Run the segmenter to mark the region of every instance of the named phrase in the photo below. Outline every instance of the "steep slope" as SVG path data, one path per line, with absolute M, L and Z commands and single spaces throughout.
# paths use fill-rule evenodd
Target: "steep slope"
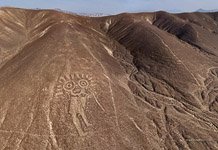
M 85 17 L 48 10 L 29 10 L 10 8 L 1 8 L 0 15 L 0 85 L 0 149 L 47 149 L 59 149 L 65 150 L 70 149 L 135 149 L 217 149 L 218 115 L 218 64 L 217 51 L 218 45 L 216 41 L 217 36 L 216 13 L 176 14 L 170 14 L 163 12 L 131 14 L 125 14 L 96 18 Z

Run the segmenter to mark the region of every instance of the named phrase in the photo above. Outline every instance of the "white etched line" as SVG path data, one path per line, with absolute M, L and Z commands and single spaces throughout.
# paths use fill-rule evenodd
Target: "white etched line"
M 87 46 L 86 44 L 82 43 L 82 44 L 89 53 L 100 65 L 103 70 L 105 78 L 106 77 L 108 81 L 108 82 L 111 95 L 113 105 L 115 114 L 116 124 L 118 126 L 119 126 L 117 112 L 116 108 L 115 101 L 112 88 L 111 82 L 110 78 L 106 75 L 107 73 L 106 69 L 105 68 L 102 63 L 98 60 Z

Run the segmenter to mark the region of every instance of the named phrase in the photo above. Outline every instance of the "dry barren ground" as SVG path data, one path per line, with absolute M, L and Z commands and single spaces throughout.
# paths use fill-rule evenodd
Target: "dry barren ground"
M 49 10 L 28 10 L 12 8 L 0 8 L 0 150 L 7 150 L 122 150 L 188 150 L 192 149 L 201 150 L 218 150 L 218 39 L 218 13 L 194 13 L 172 14 L 164 12 L 125 14 L 97 18 L 85 17 Z

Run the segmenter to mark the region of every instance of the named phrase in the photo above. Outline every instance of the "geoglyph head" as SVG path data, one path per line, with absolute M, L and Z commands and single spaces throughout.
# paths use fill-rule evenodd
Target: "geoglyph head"
M 77 97 L 85 97 L 89 95 L 90 93 L 90 87 L 92 84 L 92 79 L 89 75 L 79 74 L 68 74 L 70 75 L 65 75 L 60 77 L 55 87 L 55 96 L 58 97 Z

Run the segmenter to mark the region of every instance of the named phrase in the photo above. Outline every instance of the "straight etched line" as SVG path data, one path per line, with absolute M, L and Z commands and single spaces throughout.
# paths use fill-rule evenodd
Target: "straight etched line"
M 62 149 L 58 147 L 60 146 L 58 146 L 56 138 L 54 133 L 53 128 L 52 122 L 50 118 L 50 102 L 52 98 L 53 94 L 52 91 L 54 88 L 55 84 L 54 83 L 50 85 L 49 90 L 49 96 L 48 100 L 46 104 L 46 117 L 48 124 L 49 129 L 50 137 L 52 141 L 53 146 L 54 144 L 55 149 L 61 150 Z
M 103 70 L 104 74 L 104 75 L 107 79 L 109 84 L 109 87 L 111 95 L 113 105 L 115 113 L 116 121 L 116 125 L 119 126 L 117 112 L 116 108 L 115 101 L 113 93 L 112 87 L 111 83 L 112 84 L 110 79 L 107 75 L 107 72 L 105 68 L 102 63 L 98 60 L 87 46 L 86 44 L 82 43 L 82 44 L 89 53 L 100 65 Z
M 152 33 L 154 34 L 158 37 L 165 46 L 166 48 L 167 46 L 167 48 L 170 52 L 178 61 L 178 62 L 182 64 L 185 68 L 191 75 L 196 82 L 198 86 L 202 86 L 201 85 L 194 75 L 190 70 L 183 62 L 182 60 L 178 58 L 175 54 L 166 43 L 159 35 L 153 32 Z

